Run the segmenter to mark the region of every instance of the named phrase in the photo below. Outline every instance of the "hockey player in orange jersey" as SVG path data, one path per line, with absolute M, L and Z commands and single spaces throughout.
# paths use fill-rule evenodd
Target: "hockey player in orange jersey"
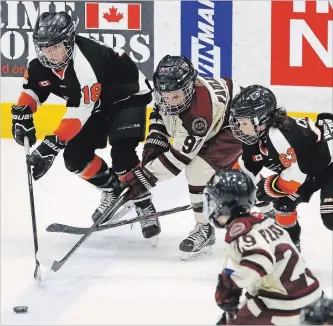
M 332 142 L 333 134 L 333 113 L 320 113 L 315 124 L 310 118 L 298 119 L 288 117 L 285 109 L 277 107 L 277 101 L 273 92 L 267 88 L 259 85 L 252 85 L 243 89 L 240 93 L 236 95 L 231 104 L 230 123 L 234 136 L 242 142 L 243 153 L 238 162 L 240 168 L 257 180 L 257 199 L 262 202 L 273 202 L 275 210 L 275 217 L 278 224 L 287 230 L 295 244 L 300 248 L 300 241 L 301 227 L 299 223 L 296 208 L 299 203 L 309 201 L 314 192 L 321 190 L 321 195 L 320 211 L 323 223 L 329 230 L 333 230 L 333 169 L 332 156 L 329 149 L 329 142 Z M 274 174 L 259 181 L 259 174 L 263 167 L 271 170 Z

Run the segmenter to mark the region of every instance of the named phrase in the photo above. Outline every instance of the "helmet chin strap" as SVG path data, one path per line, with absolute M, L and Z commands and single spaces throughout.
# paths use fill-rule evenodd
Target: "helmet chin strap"
M 260 126 L 257 126 L 256 131 L 259 139 L 263 140 L 265 141 L 267 137 L 269 129 L 269 128 L 266 127 L 266 124 L 264 124 Z
M 258 138 L 258 140 L 264 138 L 262 137 L 266 138 L 268 132 L 268 128 L 266 127 L 266 123 L 261 124 L 260 125 L 259 120 L 256 116 L 255 118 L 252 118 L 251 120 Z

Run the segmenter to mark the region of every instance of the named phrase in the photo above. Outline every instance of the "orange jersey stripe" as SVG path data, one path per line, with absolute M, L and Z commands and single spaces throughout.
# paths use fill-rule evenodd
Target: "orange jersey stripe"
M 232 169 L 236 169 L 241 170 L 240 163 L 239 165 L 238 159 L 232 167 Z
M 297 212 L 295 209 L 294 211 L 288 214 L 284 214 L 284 215 L 276 213 L 275 212 L 276 221 L 278 224 L 284 227 L 291 226 L 295 224 L 297 220 Z
M 87 180 L 91 178 L 98 173 L 102 166 L 102 160 L 99 156 L 95 155 L 94 158 L 83 171 L 79 174 L 81 178 Z
M 54 133 L 54 134 L 58 136 L 60 141 L 68 142 L 70 140 L 77 134 L 78 134 L 82 127 L 81 123 L 79 119 L 63 119 L 60 124 L 59 126 Z
M 37 102 L 28 94 L 24 92 L 21 92 L 21 94 L 18 100 L 17 104 L 18 106 L 22 106 L 26 105 L 29 106 L 32 112 L 33 113 L 37 111 Z

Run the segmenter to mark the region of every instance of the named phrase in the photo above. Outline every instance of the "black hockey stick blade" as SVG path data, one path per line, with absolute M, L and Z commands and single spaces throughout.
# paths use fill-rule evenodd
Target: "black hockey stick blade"
M 97 220 L 80 239 L 69 251 L 60 261 L 54 261 L 51 267 L 51 271 L 52 270 L 55 272 L 59 270 L 64 264 L 73 254 L 81 245 L 96 229 L 107 217 L 111 215 L 121 207 L 125 202 L 126 193 L 128 192 L 129 188 L 125 188 L 120 195 L 112 205 L 105 211 L 103 215 L 98 218 Z
M 77 227 L 63 224 L 55 223 L 51 223 L 46 229 L 47 232 L 62 233 L 70 234 L 79 235 L 85 234 L 89 228 L 83 227 Z M 95 229 L 98 230 L 98 228 Z
M 36 260 L 36 264 L 34 273 L 34 277 L 40 286 L 41 282 L 41 271 L 40 264 L 38 260 Z
M 128 220 L 126 220 L 110 224 L 105 225 L 101 225 L 96 228 L 95 231 L 101 231 L 117 227 L 134 223 L 145 219 L 152 218 L 156 218 L 171 214 L 189 210 L 202 207 L 202 203 L 198 203 L 196 204 L 191 204 L 170 209 L 158 212 L 151 214 L 138 217 Z M 57 232 L 62 233 L 75 234 L 79 235 L 87 233 L 91 228 L 86 228 L 71 226 L 62 224 L 54 223 L 50 225 L 45 229 L 49 232 Z
M 76 227 L 63 224 L 55 223 L 49 225 L 46 229 L 47 232 L 56 232 L 61 233 L 74 234 L 78 235 L 85 234 L 89 228 L 83 227 Z M 106 224 L 107 223 L 114 223 L 111 221 L 117 221 L 124 216 L 130 211 L 134 208 L 133 203 L 129 202 L 128 202 L 117 212 L 112 216 L 111 220 L 107 220 Z M 99 230 L 99 227 L 97 227 L 97 230 Z

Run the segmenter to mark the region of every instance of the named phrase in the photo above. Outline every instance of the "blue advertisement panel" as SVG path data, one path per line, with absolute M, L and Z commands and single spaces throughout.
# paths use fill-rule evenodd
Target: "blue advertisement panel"
M 181 54 L 190 58 L 201 76 L 208 77 L 227 77 L 232 78 L 232 1 L 181 1 Z

